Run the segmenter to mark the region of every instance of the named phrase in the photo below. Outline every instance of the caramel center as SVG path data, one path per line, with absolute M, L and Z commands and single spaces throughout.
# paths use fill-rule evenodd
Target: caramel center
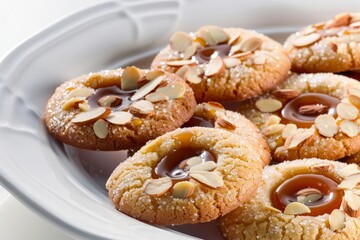
M 96 90 L 94 94 L 88 98 L 88 102 L 92 109 L 93 108 L 99 107 L 99 100 L 103 98 L 103 97 L 110 96 L 118 97 L 121 100 L 113 107 L 115 111 L 117 111 L 125 109 L 130 106 L 133 101 L 130 100 L 130 98 L 136 91 L 137 90 L 129 91 L 124 91 L 120 89 L 116 86 L 112 86 L 110 87 L 100 88 Z
M 321 114 L 328 114 L 336 117 L 336 107 L 340 102 L 340 100 L 334 97 L 330 96 L 326 94 L 316 93 L 304 93 L 287 103 L 281 112 L 282 117 L 285 122 L 286 123 L 290 122 L 295 124 L 299 127 L 307 128 L 311 126 L 314 122 L 317 116 Z
M 155 175 L 154 178 L 165 177 L 169 177 L 173 180 L 178 181 L 189 180 L 189 173 L 188 169 L 182 167 L 183 163 L 187 160 L 193 157 L 200 157 L 202 162 L 211 161 L 217 162 L 215 156 L 210 152 L 206 150 L 189 147 L 185 147 L 172 152 L 163 158 L 161 160 L 154 170 L 153 175 Z
M 193 127 L 197 126 L 202 127 L 214 128 L 214 123 L 202 117 L 196 116 L 192 116 L 189 120 L 188 122 L 184 123 L 182 127 Z
M 311 209 L 311 213 L 305 215 L 314 216 L 322 215 L 326 213 L 330 214 L 334 209 L 338 209 L 342 203 L 343 191 L 338 188 L 338 183 L 331 179 L 323 175 L 317 174 L 299 174 L 285 181 L 275 188 L 271 195 L 271 199 L 274 207 L 282 211 L 283 211 L 288 204 L 294 202 L 301 202 L 306 205 Z M 314 196 L 310 196 L 311 193 Z

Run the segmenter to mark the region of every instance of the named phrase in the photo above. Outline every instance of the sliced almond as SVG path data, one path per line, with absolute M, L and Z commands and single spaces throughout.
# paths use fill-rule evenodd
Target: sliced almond
M 183 161 L 179 164 L 179 168 L 187 171 L 192 167 L 202 163 L 202 158 L 197 156 L 193 156 L 195 157 L 192 157 Z
M 343 189 L 352 189 L 356 187 L 360 182 L 360 174 L 356 174 L 346 177 L 338 186 L 338 188 Z
M 198 32 L 198 36 L 203 39 L 204 39 L 207 44 L 208 45 L 212 46 L 227 41 L 228 37 L 224 30 L 222 28 L 215 26 L 205 26 L 201 28 L 200 28 Z
M 103 107 L 115 107 L 121 105 L 122 101 L 122 99 L 118 96 L 112 95 L 108 95 L 110 96 L 105 96 L 101 98 L 98 100 L 98 104 Z
M 259 56 L 255 56 L 253 59 L 253 63 L 256 65 L 264 65 L 267 61 L 268 57 L 267 59 L 267 56 L 263 55 L 257 55 Z
M 285 125 L 283 124 L 274 124 L 272 125 L 271 125 L 265 128 L 262 132 L 265 136 L 268 136 L 276 134 L 281 133 L 285 127 Z
M 336 121 L 333 116 L 326 114 L 322 114 L 317 117 L 314 122 L 315 127 L 316 127 L 321 135 L 327 137 L 332 137 L 338 132 L 339 128 L 336 123 Z
M 282 108 L 282 104 L 279 100 L 268 98 L 270 99 L 261 99 L 256 102 L 255 105 L 261 112 L 274 112 Z
M 232 123 L 228 121 L 225 117 L 221 117 L 221 118 L 216 119 L 215 124 L 215 126 L 218 126 L 222 128 L 227 130 L 232 131 L 236 129 L 236 126 Z
M 192 39 L 191 37 L 188 33 L 182 32 L 175 32 L 172 36 L 170 40 L 170 46 L 173 50 L 181 52 L 184 52 L 188 46 L 189 47 L 192 43 Z
M 252 37 L 245 40 L 240 44 L 240 48 L 242 52 L 253 52 L 257 50 L 261 47 L 262 43 L 263 42 L 261 38 L 256 37 Z
M 253 55 L 252 53 L 248 51 L 248 52 L 241 53 L 237 53 L 232 55 L 230 54 L 233 58 L 239 58 L 237 59 L 243 60 Z
M 166 101 L 169 100 L 169 97 L 163 93 L 159 92 L 155 92 L 148 94 L 145 98 L 146 100 L 151 102 L 154 103 L 162 101 Z
M 108 133 L 108 129 L 106 121 L 102 119 L 99 119 L 94 123 L 93 128 L 95 134 L 98 138 L 102 139 L 106 138 L 106 137 Z
M 350 23 L 352 18 L 350 14 L 346 13 L 341 13 L 333 18 L 332 20 L 328 21 L 324 27 L 326 29 L 335 28 L 343 26 L 348 26 Z
M 214 170 L 217 166 L 217 164 L 215 162 L 211 161 L 206 161 L 191 167 L 189 171 L 191 172 L 198 171 L 210 171 Z
M 297 97 L 302 93 L 298 90 L 294 89 L 278 89 L 272 92 L 276 97 L 284 99 L 292 99 Z
M 344 212 L 338 209 L 334 209 L 331 213 L 329 217 L 329 221 L 330 229 L 333 231 L 342 230 L 345 226 L 345 217 L 346 217 Z
M 349 191 L 345 191 L 345 193 L 342 205 L 344 211 L 351 217 L 353 217 L 358 218 L 360 215 L 360 196 L 359 196 L 348 190 Z
M 310 167 L 310 169 L 312 169 L 322 172 L 333 172 L 334 170 L 334 166 L 333 164 L 329 164 L 325 163 L 326 164 L 318 164 Z
M 359 28 L 360 26 L 360 21 L 356 22 L 354 22 L 349 25 L 350 27 L 355 28 Z
M 317 201 L 323 197 L 323 193 L 319 190 L 315 188 L 305 188 L 307 189 L 303 189 L 297 192 L 297 201 L 305 204 L 310 203 L 316 202 Z
M 267 120 L 265 124 L 265 128 L 266 127 L 270 126 L 274 124 L 279 124 L 281 120 L 281 118 L 280 117 L 275 115 L 271 115 Z
M 174 67 L 180 67 L 184 65 L 192 65 L 196 64 L 196 62 L 192 60 L 176 60 L 174 61 L 168 61 L 167 60 L 166 65 Z
M 217 174 L 213 172 L 201 171 L 194 171 L 189 173 L 190 177 L 207 186 L 208 187 L 215 189 L 217 188 L 221 188 L 224 184 L 224 182 L 222 178 Z
M 133 66 L 129 67 L 126 67 L 123 72 L 121 80 L 121 89 L 126 91 L 131 90 L 137 89 L 137 83 L 140 78 L 140 71 L 137 67 Z
M 91 109 L 91 108 L 87 101 L 85 99 L 85 101 L 78 104 L 79 109 L 83 112 L 88 111 Z
M 265 205 L 264 208 L 277 213 L 282 213 L 280 210 L 269 205 Z
M 180 181 L 182 182 L 178 182 L 174 185 L 172 194 L 173 198 L 184 199 L 185 199 L 192 195 L 194 190 L 194 185 L 192 182 L 186 181 Z
M 150 70 L 152 71 L 148 71 L 145 76 L 146 79 L 150 81 L 151 81 L 159 77 L 164 75 L 165 73 L 161 70 Z
M 293 43 L 294 46 L 297 47 L 304 47 L 313 44 L 321 39 L 321 36 L 317 33 L 313 33 L 305 36 L 301 36 L 295 39 Z
M 360 14 L 358 13 L 352 13 L 351 16 L 351 23 L 357 22 L 360 21 Z
M 336 109 L 338 116 L 342 118 L 342 119 L 353 120 L 358 117 L 359 111 L 356 107 L 351 104 L 345 103 L 339 103 L 336 108 Z
M 193 84 L 198 84 L 202 81 L 202 77 L 198 76 L 201 74 L 198 67 L 190 67 L 186 72 L 184 75 L 184 79 L 189 82 Z
M 90 88 L 76 88 L 72 90 L 71 90 L 67 96 L 67 99 L 75 98 L 76 97 L 80 97 L 87 98 L 91 96 L 93 93 L 94 95 L 94 89 Z
M 83 102 L 85 101 L 83 97 L 75 97 L 71 98 L 65 101 L 62 105 L 63 106 L 61 106 L 64 111 L 69 111 L 73 108 L 78 108 L 78 105 Z
M 288 145 L 287 144 L 283 145 L 288 149 L 292 149 L 295 148 L 301 144 L 303 142 L 312 136 L 313 136 L 314 132 L 314 129 L 312 128 L 308 129 L 298 129 L 296 133 L 292 136 L 287 138 L 287 141 L 289 138 Z
M 217 75 L 221 73 L 225 70 L 225 66 L 223 61 L 221 57 L 218 56 L 210 61 L 206 66 L 205 71 L 205 76 L 213 76 Z
M 133 103 L 130 107 L 130 111 L 132 114 L 149 115 L 153 114 L 154 112 L 154 106 L 150 101 L 144 100 L 140 100 L 138 101 Z
M 315 27 L 311 26 L 306 28 L 301 32 L 303 35 L 308 35 L 313 33 L 317 31 L 317 29 Z
M 288 137 L 293 135 L 295 134 L 297 130 L 297 126 L 294 124 L 286 124 L 283 130 L 282 131 L 282 137 L 283 139 L 287 139 Z
M 209 111 L 213 110 L 223 112 L 225 112 L 225 109 L 223 105 L 217 102 L 211 101 L 210 101 L 206 103 L 203 103 L 205 110 Z
M 299 202 L 292 202 L 285 207 L 284 214 L 291 215 L 298 215 L 302 214 L 309 213 L 311 212 L 310 208 L 304 204 Z
M 160 87 L 155 91 L 158 92 L 163 93 L 171 99 L 175 99 L 184 96 L 184 95 L 186 91 L 186 86 L 184 83 L 178 82 L 168 83 L 165 87 Z
M 198 45 L 194 43 L 192 44 L 186 48 L 184 52 L 183 59 L 188 60 L 186 59 L 190 59 L 193 55 L 195 55 L 196 52 L 198 48 Z
M 360 173 L 360 172 L 359 168 L 357 164 L 350 164 L 346 166 L 339 171 L 339 176 L 343 178 L 349 177 L 349 176 Z
M 111 109 L 110 108 L 100 107 L 90 110 L 91 111 L 82 112 L 76 115 L 75 116 L 71 121 L 72 122 L 76 124 L 82 125 L 90 123 L 95 121 L 101 118 L 105 118 L 111 113 Z
M 186 65 L 184 65 L 180 67 L 175 73 L 176 75 L 182 78 L 184 78 L 185 74 L 190 68 L 190 66 Z
M 350 87 L 349 90 L 349 97 L 348 95 L 349 102 L 358 108 L 360 108 L 360 89 L 354 87 Z
M 241 35 L 239 34 L 241 33 L 235 33 L 229 38 L 228 45 L 234 45 L 239 40 Z
M 339 128 L 340 126 L 340 130 L 349 137 L 352 137 L 350 138 L 357 136 L 359 133 L 359 126 L 354 122 L 349 120 L 345 120 L 341 122 Z
M 135 94 L 131 96 L 130 100 L 132 101 L 136 101 L 136 100 L 140 99 L 145 96 L 152 91 L 163 81 L 164 77 L 165 76 L 160 76 L 147 83 L 135 92 Z
M 238 58 L 232 57 L 226 57 L 228 58 L 224 58 L 223 61 L 225 65 L 226 68 L 232 68 L 236 66 L 241 64 L 241 62 Z
M 321 104 L 312 104 L 310 105 L 304 105 L 299 108 L 299 113 L 303 115 L 316 115 L 326 113 L 328 111 L 329 107 L 325 105 Z
M 170 177 L 164 177 L 162 178 L 156 179 L 152 179 L 146 183 L 145 188 L 145 193 L 146 193 L 151 196 L 160 196 L 166 193 L 172 186 L 172 181 Z
M 111 123 L 117 125 L 124 125 L 128 123 L 132 120 L 133 115 L 131 113 L 127 112 L 120 111 L 118 112 L 114 112 L 110 114 L 110 115 L 106 117 L 106 120 Z

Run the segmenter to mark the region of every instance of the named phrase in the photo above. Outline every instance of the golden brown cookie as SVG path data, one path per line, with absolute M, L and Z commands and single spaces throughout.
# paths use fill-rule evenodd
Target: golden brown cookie
M 179 76 L 183 77 L 190 85 L 194 91 L 197 102 L 208 101 L 243 100 L 260 95 L 284 80 L 287 76 L 291 64 L 289 58 L 280 44 L 269 38 L 254 31 L 237 28 L 221 28 L 214 26 L 204 26 L 194 33 L 177 32 L 171 37 L 170 44 L 157 55 L 153 61 L 152 68 L 161 68 L 167 71 L 175 73 Z
M 254 239 L 314 239 L 325 240 L 332 239 L 351 240 L 360 239 L 360 190 L 354 187 L 360 182 L 360 171 L 357 165 L 317 159 L 303 159 L 266 167 L 263 172 L 261 183 L 255 195 L 249 201 L 220 219 L 219 225 L 225 239 L 249 240 Z
M 288 51 L 292 62 L 292 70 L 298 72 L 310 72 L 314 73 L 319 72 L 339 72 L 360 69 L 360 13 L 343 13 L 336 16 L 329 21 L 310 25 L 305 27 L 298 32 L 291 35 L 284 44 L 285 49 Z
M 243 102 L 239 107 L 238 111 L 255 123 L 266 137 L 272 152 L 273 159 L 277 161 L 289 160 L 314 157 L 323 159 L 336 160 L 360 151 L 359 118 L 360 96 L 360 83 L 352 79 L 343 76 L 332 74 L 322 74 L 294 74 L 283 83 L 271 92 L 260 97 Z
M 205 103 L 198 104 L 193 115 L 188 122 L 187 122 L 181 127 L 192 127 L 197 126 L 204 127 L 217 128 L 224 129 L 237 134 L 241 136 L 243 139 L 247 139 L 252 148 L 259 152 L 261 156 L 264 166 L 269 164 L 271 160 L 270 149 L 266 141 L 263 136 L 260 132 L 258 128 L 249 120 L 240 114 L 229 110 L 225 110 L 224 106 L 217 102 L 203 102 Z
M 244 139 L 240 136 L 225 130 L 199 127 L 179 129 L 165 134 L 149 142 L 131 157 L 117 167 L 112 174 L 106 184 L 110 199 L 118 210 L 126 214 L 146 222 L 164 225 L 207 222 L 227 213 L 246 201 L 251 197 L 258 185 L 258 180 L 261 176 L 263 162 L 259 152 L 249 146 L 248 139 Z
M 141 146 L 149 140 L 179 127 L 191 117 L 194 111 L 196 104 L 192 89 L 178 76 L 157 70 L 152 71 L 140 70 L 135 67 L 128 67 L 124 69 L 108 70 L 97 73 L 93 73 L 76 78 L 66 82 L 57 88 L 48 102 L 44 116 L 46 125 L 50 133 L 56 138 L 65 143 L 76 147 L 97 150 L 118 150 Z

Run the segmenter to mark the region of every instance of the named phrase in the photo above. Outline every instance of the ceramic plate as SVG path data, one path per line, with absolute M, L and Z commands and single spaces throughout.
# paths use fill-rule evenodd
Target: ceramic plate
M 117 212 L 109 201 L 103 184 L 113 169 L 125 156 L 125 152 L 106 153 L 77 150 L 59 143 L 49 136 L 42 122 L 42 114 L 46 103 L 56 87 L 64 81 L 88 72 L 134 64 L 140 67 L 148 67 L 152 57 L 166 42 L 175 30 L 192 31 L 203 25 L 213 24 L 226 27 L 240 27 L 256 29 L 282 42 L 288 34 L 304 25 L 326 19 L 340 12 L 358 9 L 360 2 L 355 0 L 329 2 L 325 0 L 310 1 L 260 0 L 251 2 L 243 0 L 182 0 L 166 0 L 144 1 L 118 0 L 120 1 L 107 1 L 69 16 L 23 43 L 5 58 L 0 65 L 0 140 L 1 163 L 0 180 L 3 185 L 23 202 L 36 211 L 65 229 L 76 237 L 87 239 L 191 239 L 195 237 L 209 239 L 222 239 L 214 222 L 210 223 L 172 227 L 162 227 L 149 225 Z

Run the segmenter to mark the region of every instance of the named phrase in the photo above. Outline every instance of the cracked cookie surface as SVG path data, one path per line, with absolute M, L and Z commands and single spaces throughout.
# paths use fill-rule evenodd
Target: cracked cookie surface
M 263 163 L 260 159 L 260 154 L 249 146 L 248 141 L 237 135 L 224 130 L 197 127 L 174 130 L 149 142 L 131 157 L 117 167 L 112 174 L 106 184 L 110 199 L 118 210 L 128 215 L 147 222 L 164 225 L 207 222 L 227 213 L 249 199 L 256 189 L 261 175 Z M 177 171 L 163 175 L 159 169 L 167 165 L 160 164 L 172 154 L 187 147 L 193 149 L 207 151 L 211 153 L 215 161 L 211 161 L 194 163 L 194 159 L 199 159 L 198 155 L 180 162 L 178 158 L 167 163 Z M 189 148 L 181 154 L 188 152 Z
M 310 25 L 304 28 L 298 32 L 291 35 L 284 44 L 284 48 L 288 51 L 292 62 L 292 71 L 313 73 L 320 72 L 340 72 L 360 69 L 360 30 L 359 13 L 343 13 L 336 16 L 329 21 Z
M 359 123 L 359 105 L 357 101 L 359 98 L 360 83 L 352 79 L 343 76 L 332 74 L 322 74 L 294 74 L 281 84 L 273 91 L 257 98 L 243 102 L 238 109 L 239 112 L 249 119 L 259 127 L 266 137 L 272 152 L 273 160 L 280 161 L 314 157 L 323 159 L 336 160 L 355 153 L 359 151 L 360 146 Z
M 91 73 L 68 81 L 59 86 L 48 102 L 45 110 L 44 117 L 47 128 L 54 137 L 63 142 L 76 147 L 97 150 L 119 150 L 142 146 L 147 141 L 179 127 L 191 117 L 194 111 L 196 104 L 192 89 L 179 77 L 173 74 L 160 71 L 141 70 L 134 67 L 128 67 L 123 69 L 108 70 L 96 73 Z
M 269 38 L 254 31 L 237 28 L 221 28 L 214 26 L 204 26 L 195 33 L 190 34 L 181 32 L 175 33 L 171 39 L 170 44 L 157 55 L 152 63 L 152 68 L 161 68 L 167 71 L 173 72 L 185 79 L 193 89 L 198 102 L 207 101 L 244 100 L 260 95 L 282 81 L 287 77 L 291 63 L 289 58 L 280 44 Z M 184 37 L 189 43 L 185 46 L 177 44 L 178 41 L 184 42 Z
M 342 163 L 317 159 L 305 159 L 294 161 L 281 163 L 277 165 L 267 166 L 264 170 L 262 179 L 259 187 L 255 195 L 251 200 L 235 210 L 220 218 L 219 225 L 225 239 L 285 239 L 317 239 L 321 240 L 332 239 L 360 239 L 360 221 L 353 211 L 348 209 L 348 203 L 355 199 L 356 201 L 360 199 L 358 190 L 354 189 L 344 189 L 341 206 L 336 208 L 332 209 L 327 213 L 315 216 L 310 216 L 302 211 L 286 213 L 275 208 L 271 197 L 275 188 L 280 184 L 293 176 L 304 174 L 314 174 L 326 176 L 340 183 L 359 174 L 359 168 Z

